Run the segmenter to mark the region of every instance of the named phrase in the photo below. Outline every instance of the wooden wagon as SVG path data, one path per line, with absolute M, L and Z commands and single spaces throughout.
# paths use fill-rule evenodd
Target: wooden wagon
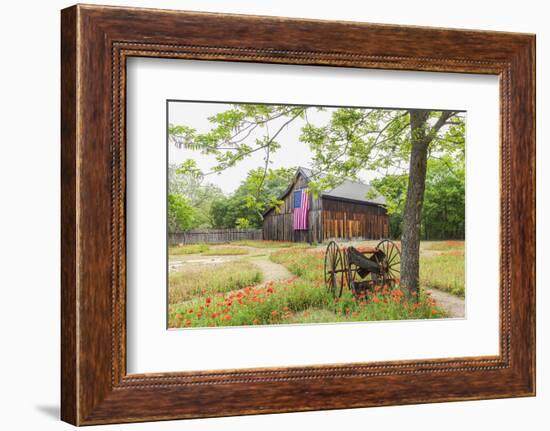
M 356 298 L 376 286 L 386 285 L 391 286 L 397 283 L 400 277 L 400 269 L 401 253 L 397 244 L 385 238 L 374 247 L 370 246 L 356 248 L 352 246 L 341 247 L 334 241 L 330 241 L 326 249 L 324 264 L 325 285 L 334 297 L 341 297 L 344 285 L 348 286 Z

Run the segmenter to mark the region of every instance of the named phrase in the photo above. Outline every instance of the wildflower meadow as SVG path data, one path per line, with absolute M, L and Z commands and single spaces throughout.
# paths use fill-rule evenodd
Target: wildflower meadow
M 239 260 L 208 266 L 201 266 L 188 271 L 171 274 L 169 293 L 168 322 L 170 328 L 207 327 L 342 322 L 440 318 L 447 317 L 446 311 L 439 306 L 429 290 L 421 288 L 418 298 L 412 298 L 399 284 L 378 286 L 367 293 L 355 297 L 346 287 L 341 297 L 335 299 L 325 286 L 323 273 L 324 263 L 324 247 L 294 247 L 285 245 L 276 249 L 269 244 L 257 243 L 261 245 L 253 250 L 269 249 L 270 253 L 255 255 L 252 250 L 247 257 L 241 257 L 242 253 L 235 253 Z M 464 285 L 459 262 L 463 262 L 464 242 L 456 243 L 435 242 L 424 245 L 426 252 L 420 267 L 429 267 L 432 260 L 448 259 L 449 273 L 460 274 L 450 282 L 448 276 L 433 276 L 429 270 L 424 270 L 422 284 L 453 291 L 453 286 Z M 260 268 L 262 259 L 267 259 L 271 262 L 283 266 L 290 274 L 287 279 L 276 281 L 265 279 Z M 231 249 L 244 246 L 231 244 Z M 457 296 L 465 290 L 457 289 Z

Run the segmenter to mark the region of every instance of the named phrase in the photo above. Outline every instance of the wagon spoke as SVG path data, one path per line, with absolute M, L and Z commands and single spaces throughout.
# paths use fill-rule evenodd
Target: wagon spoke
M 332 240 L 327 247 L 325 254 L 325 263 L 324 267 L 325 271 L 325 284 L 327 289 L 331 292 L 334 297 L 340 296 L 342 292 L 344 272 L 342 255 L 339 246 Z
M 387 256 L 387 260 L 388 266 L 392 262 L 395 256 L 393 248 L 389 248 Z
M 388 259 L 388 263 L 391 264 L 395 259 L 398 255 L 394 247 L 392 247 L 390 253 L 390 257 Z
M 400 273 L 400 250 L 394 242 L 390 240 L 383 240 L 378 243 L 379 244 L 375 247 L 382 252 L 384 256 L 379 264 L 381 264 L 382 274 L 381 274 L 384 281 L 395 281 Z

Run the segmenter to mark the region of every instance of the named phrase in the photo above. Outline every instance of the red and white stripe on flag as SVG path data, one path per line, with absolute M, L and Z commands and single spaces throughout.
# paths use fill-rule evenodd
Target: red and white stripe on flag
M 293 230 L 308 230 L 308 218 L 309 202 L 307 190 L 303 189 L 303 190 L 295 192 L 294 200 L 293 219 Z

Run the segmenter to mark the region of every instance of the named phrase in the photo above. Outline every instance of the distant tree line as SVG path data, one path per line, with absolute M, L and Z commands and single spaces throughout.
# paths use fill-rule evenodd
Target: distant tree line
M 169 171 L 168 223 L 170 232 L 181 231 L 197 228 L 258 228 L 262 226 L 263 214 L 268 208 L 279 203 L 277 200 L 290 184 L 296 171 L 295 168 L 271 169 L 265 177 L 264 184 L 260 185 L 263 175 L 263 168 L 251 170 L 232 195 L 225 196 L 220 188 L 208 182 L 204 183 L 190 175 L 178 172 L 177 166 L 171 164 Z M 465 239 L 465 183 L 464 160 L 460 155 L 453 156 L 446 154 L 437 158 L 433 157 L 428 161 L 421 227 L 421 237 L 425 240 L 454 239 Z M 404 207 L 407 190 L 408 174 L 388 175 L 371 181 L 375 194 L 383 195 L 386 199 L 388 212 L 390 216 L 390 236 L 397 239 L 401 237 Z M 259 199 L 250 199 L 260 190 Z
M 433 157 L 428 160 L 424 198 L 421 221 L 421 239 L 426 240 L 457 239 L 465 239 L 465 182 L 464 161 L 463 157 L 453 157 L 447 154 L 437 158 Z M 385 196 L 390 217 L 390 236 L 397 239 L 401 237 L 403 222 L 403 214 L 408 182 L 408 174 L 390 175 L 370 181 L 377 193 Z
M 219 187 L 208 182 L 202 181 L 188 172 L 180 170 L 178 166 L 172 165 L 169 168 L 168 221 L 168 228 L 170 232 L 179 232 L 197 228 L 261 228 L 263 219 L 263 213 L 272 206 L 279 204 L 278 198 L 288 188 L 297 168 L 289 168 L 269 169 L 265 176 L 263 167 L 248 172 L 247 176 L 233 193 L 226 196 Z

